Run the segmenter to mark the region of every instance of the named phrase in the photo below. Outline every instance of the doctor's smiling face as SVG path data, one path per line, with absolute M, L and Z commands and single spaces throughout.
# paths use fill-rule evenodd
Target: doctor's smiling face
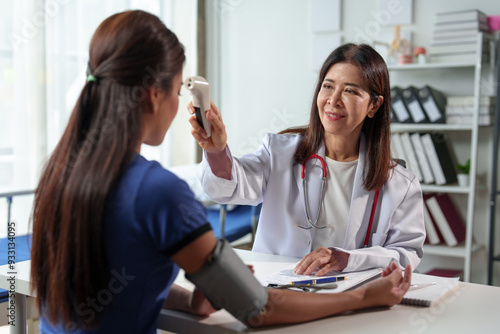
M 360 132 L 364 133 L 366 147 L 365 152 L 369 159 L 369 165 L 364 185 L 366 190 L 376 190 L 383 186 L 387 180 L 387 175 L 393 163 L 391 158 L 390 145 L 390 127 L 391 103 L 389 74 L 384 59 L 370 45 L 347 43 L 334 49 L 325 60 L 320 70 L 311 106 L 309 124 L 304 130 L 304 140 L 294 158 L 301 163 L 305 163 L 311 154 L 317 153 L 320 146 L 324 143 L 326 156 L 338 161 L 352 161 L 359 157 L 359 142 Z
M 383 101 L 383 97 L 379 96 L 377 100 L 373 100 L 362 72 L 358 67 L 348 62 L 341 62 L 332 65 L 327 72 L 317 96 L 317 105 L 320 119 L 324 129 L 325 139 L 331 136 L 336 137 L 342 141 L 357 142 L 366 117 L 373 118 Z

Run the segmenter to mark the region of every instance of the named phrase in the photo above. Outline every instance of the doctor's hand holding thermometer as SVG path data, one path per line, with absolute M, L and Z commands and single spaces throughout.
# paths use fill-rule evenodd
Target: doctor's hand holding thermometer
M 231 176 L 231 162 L 225 151 L 227 143 L 227 135 L 225 130 L 225 126 L 222 120 L 221 114 L 219 110 L 211 100 L 210 103 L 210 109 L 206 111 L 205 116 L 211 127 L 211 135 L 208 137 L 207 133 L 199 123 L 196 116 L 196 110 L 194 107 L 192 102 L 189 103 L 187 109 L 192 116 L 188 119 L 192 127 L 191 133 L 200 146 L 206 151 L 207 158 L 215 175 L 222 178 L 229 180 Z
M 213 102 L 209 98 L 208 88 L 209 84 L 203 77 L 188 77 L 185 82 L 186 88 L 191 91 L 194 100 L 188 104 L 187 110 L 192 116 L 188 119 L 192 127 L 191 132 L 193 136 L 198 143 L 207 153 L 207 157 L 215 174 L 226 179 L 230 179 L 231 171 L 231 162 L 225 153 L 225 149 L 227 144 L 227 136 L 220 112 Z M 209 106 L 209 108 L 202 107 L 205 111 L 200 114 L 200 109 L 199 105 Z
M 210 102 L 210 109 L 206 110 L 205 115 L 206 118 L 211 127 L 210 129 L 211 135 L 208 136 L 207 132 L 198 122 L 196 114 L 196 110 L 192 102 L 189 103 L 187 109 L 192 116 L 188 119 L 192 127 L 191 133 L 200 146 L 208 153 L 219 153 L 225 149 L 227 141 L 227 136 L 222 118 L 219 110 L 211 100 Z
M 204 129 L 206 133 L 206 137 L 210 137 L 211 133 L 211 127 L 206 117 L 206 111 L 210 109 L 210 90 L 208 81 L 204 78 L 200 76 L 191 76 L 186 79 L 184 83 L 185 88 L 190 91 L 192 98 L 192 102 L 195 112 L 196 119 L 198 124 Z
M 206 152 L 211 153 L 218 153 L 225 149 L 227 137 L 220 113 L 220 112 L 210 99 L 209 84 L 205 78 L 198 76 L 187 77 L 184 83 L 185 88 L 191 92 L 192 100 L 187 107 L 189 112 L 192 116 L 189 120 L 192 127 L 191 133 L 195 139 Z M 214 131 L 214 135 L 212 138 L 212 128 Z

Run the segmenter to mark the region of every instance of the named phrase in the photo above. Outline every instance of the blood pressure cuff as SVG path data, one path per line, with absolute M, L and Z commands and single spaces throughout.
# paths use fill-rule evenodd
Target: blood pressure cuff
M 204 267 L 194 274 L 185 274 L 186 278 L 196 285 L 210 301 L 215 308 L 223 308 L 241 321 L 246 322 L 259 315 L 263 312 L 268 299 L 268 295 L 267 291 L 257 280 L 253 275 L 250 270 L 241 260 L 230 246 L 227 241 L 218 240 L 215 248 Z

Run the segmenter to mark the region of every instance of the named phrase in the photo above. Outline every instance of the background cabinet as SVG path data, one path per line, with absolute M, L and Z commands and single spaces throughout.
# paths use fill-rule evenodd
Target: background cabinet
M 484 161 L 490 157 L 491 133 L 491 127 L 479 127 L 478 122 L 479 100 L 481 95 L 493 95 L 493 89 L 496 77 L 495 72 L 495 41 L 492 36 L 485 34 L 479 34 L 476 57 L 475 61 L 441 63 L 411 64 L 389 66 L 392 86 L 406 87 L 412 85 L 418 87 L 428 85 L 442 91 L 446 96 L 474 95 L 474 108 L 475 112 L 471 124 L 435 124 L 393 123 L 391 128 L 392 132 L 445 132 L 452 147 L 457 160 L 462 163 L 471 158 L 469 186 L 461 187 L 456 184 L 441 186 L 422 183 L 423 192 L 450 193 L 461 212 L 466 222 L 466 237 L 464 243 L 454 247 L 448 247 L 444 245 L 431 246 L 426 244 L 424 248 L 424 258 L 419 268 L 422 272 L 435 267 L 447 267 L 460 265 L 463 270 L 463 278 L 466 282 L 471 281 L 473 263 L 472 259 L 478 256 L 477 267 L 479 271 L 486 272 L 486 248 L 488 228 L 487 207 L 481 207 L 488 203 L 487 182 L 491 175 L 488 170 L 490 164 Z M 481 283 L 485 280 L 482 276 L 473 278 Z M 437 256 L 430 264 L 429 255 Z M 483 41 L 488 46 L 483 48 Z M 488 51 L 485 57 L 483 51 Z

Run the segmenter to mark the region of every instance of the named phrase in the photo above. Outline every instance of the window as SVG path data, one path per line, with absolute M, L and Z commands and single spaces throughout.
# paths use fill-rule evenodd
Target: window
M 196 75 L 196 52 L 196 0 L 29 0 L 0 0 L 0 108 L 0 193 L 35 188 L 45 161 L 56 145 L 64 130 L 78 96 L 85 82 L 88 57 L 88 47 L 93 32 L 104 19 L 112 14 L 129 9 L 141 9 L 159 16 L 177 35 L 185 47 L 187 60 L 183 76 Z M 196 143 L 190 134 L 186 106 L 190 100 L 188 92 L 183 92 L 177 116 L 162 145 L 154 148 L 144 147 L 141 153 L 149 159 L 157 160 L 165 166 L 195 163 Z M 25 200 L 14 198 L 12 218 L 27 226 L 32 198 Z M 7 216 L 5 199 L 0 198 L 0 220 Z M 6 232 L 0 230 L 0 237 Z

